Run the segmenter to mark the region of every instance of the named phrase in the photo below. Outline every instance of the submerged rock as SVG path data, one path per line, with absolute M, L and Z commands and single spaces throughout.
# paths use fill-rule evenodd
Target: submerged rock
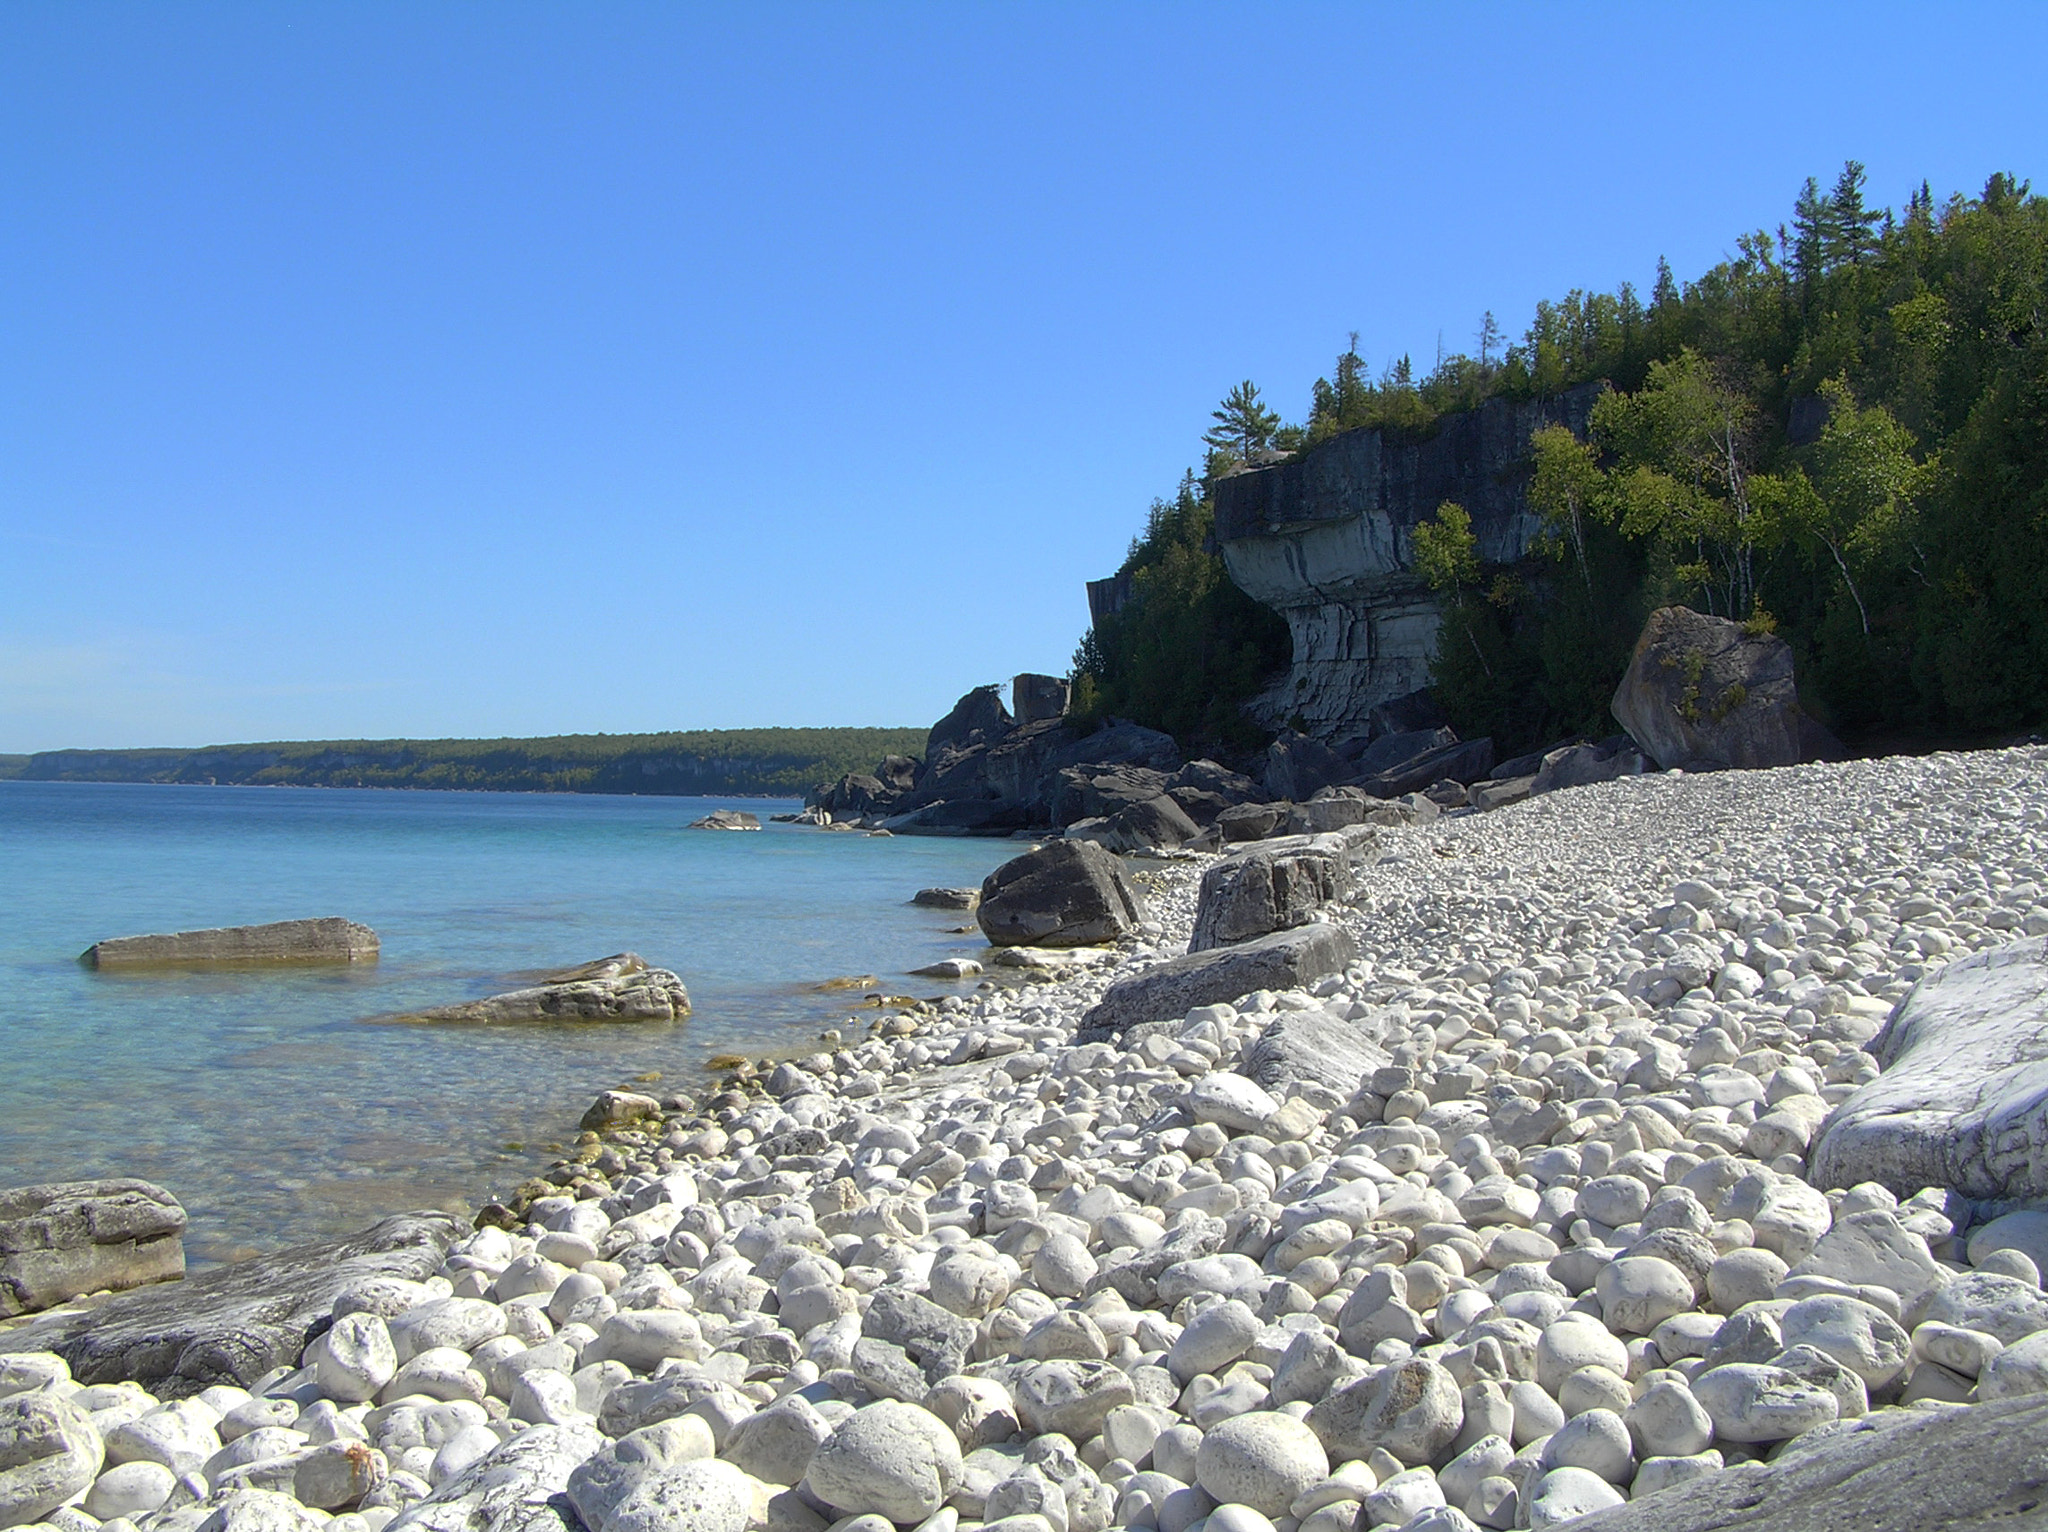
M 760 819 L 750 812 L 727 809 L 718 809 L 689 824 L 689 829 L 735 831 L 759 831 L 762 827 Z

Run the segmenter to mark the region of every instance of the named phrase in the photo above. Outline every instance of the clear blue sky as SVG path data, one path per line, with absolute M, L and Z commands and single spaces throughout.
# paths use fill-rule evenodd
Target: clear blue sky
M 1801 180 L 1864 159 L 1876 201 L 1978 189 L 1993 169 L 2048 182 L 2048 7 L 1800 6 L 58 4 L 0 7 L 0 751 L 328 736 L 481 735 L 824 723 L 927 724 L 967 687 L 1029 669 L 1063 672 L 1086 619 L 1082 582 L 1112 571 L 1153 496 L 1171 492 L 1220 394 L 1248 375 L 1291 420 L 1355 328 L 1370 362 L 1468 348 L 1485 309 L 1518 334 L 1539 297 L 1651 278 L 1660 252 L 1686 278 L 1786 216 Z

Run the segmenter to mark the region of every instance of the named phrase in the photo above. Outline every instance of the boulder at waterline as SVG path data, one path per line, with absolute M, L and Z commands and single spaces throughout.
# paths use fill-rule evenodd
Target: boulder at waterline
M 690 824 L 688 828 L 702 830 L 741 831 L 759 831 L 762 827 L 760 819 L 750 812 L 726 809 L 715 810 Z
M 109 939 L 98 942 L 81 954 L 81 963 L 100 968 L 320 964 L 377 960 L 380 940 L 371 928 L 337 916 Z
M 1200 829 L 1173 798 L 1160 794 L 1124 808 L 1109 817 L 1083 821 L 1068 827 L 1067 839 L 1090 840 L 1113 852 L 1128 853 L 1176 849 L 1195 837 Z
M 1997 949 L 1966 956 L 1920 980 L 1868 1048 L 1884 1071 L 1838 1106 L 1824 1124 L 1811 1150 L 1811 1174 L 1820 1187 L 1845 1187 L 1872 1180 L 1903 1196 L 1933 1185 L 1985 1200 L 2036 1200 L 2048 1196 L 2048 1167 L 2035 1148 L 2048 1133 L 2048 1100 L 2040 1086 L 2048 1058 L 2048 938 L 2030 937 Z
M 1801 725 L 1790 649 L 1783 639 L 1740 623 L 1675 606 L 1659 609 L 1649 617 L 1611 704 L 1612 713 L 1647 755 L 1666 768 L 1698 765 L 1743 768 L 1791 765 L 1801 760 Z
M 995 945 L 1078 946 L 1113 940 L 1131 932 L 1142 918 L 1142 905 L 1116 857 L 1091 842 L 1061 840 L 1031 851 L 998 867 L 983 883 L 977 917 L 981 930 Z
M 337 1299 L 349 1294 L 369 1294 L 398 1283 L 419 1283 L 437 1271 L 449 1247 L 467 1231 L 457 1218 L 435 1211 L 389 1217 L 349 1239 L 308 1245 L 116 1297 L 87 1312 L 54 1314 L 0 1334 L 0 1353 L 50 1350 L 65 1359 L 78 1381 L 89 1384 L 134 1379 L 165 1399 L 194 1394 L 218 1382 L 248 1386 L 274 1367 L 296 1365 L 308 1339 L 331 1319 Z
M 679 1021 L 690 1015 L 690 999 L 681 979 L 670 970 L 652 967 L 636 954 L 622 953 L 546 976 L 542 984 L 411 1014 L 411 1019 L 433 1022 L 516 1023 L 543 1021 Z
M 86 1293 L 126 1289 L 181 1277 L 186 1269 L 182 1241 L 187 1216 L 177 1200 L 161 1186 L 134 1178 L 114 1178 L 33 1185 L 0 1191 L 0 1318 L 36 1311 Z
M 972 910 L 979 904 L 980 892 L 974 889 L 942 887 L 932 887 L 918 890 L 910 902 L 915 906 L 952 910 Z

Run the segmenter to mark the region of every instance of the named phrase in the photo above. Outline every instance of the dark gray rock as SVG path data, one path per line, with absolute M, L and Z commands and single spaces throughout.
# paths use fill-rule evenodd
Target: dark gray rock
M 79 1313 L 61 1313 L 0 1333 L 0 1352 L 50 1350 L 65 1358 L 77 1380 L 92 1384 L 133 1379 L 164 1398 L 185 1397 L 217 1383 L 249 1386 L 273 1367 L 296 1365 L 306 1343 L 328 1326 L 335 1301 L 345 1294 L 372 1289 L 386 1278 L 421 1281 L 436 1271 L 448 1248 L 468 1230 L 457 1218 L 437 1211 L 395 1215 L 348 1239 L 293 1248 L 172 1284 L 141 1289 Z
M 102 940 L 82 953 L 79 961 L 92 967 L 211 966 L 348 963 L 377 960 L 380 940 L 372 929 L 336 916 Z
M 952 1314 L 924 1296 L 886 1287 L 875 1293 L 862 1322 L 862 1336 L 898 1347 L 922 1370 L 927 1385 L 962 1371 L 976 1334 L 975 1323 Z
M 912 904 L 922 907 L 962 911 L 973 909 L 979 903 L 979 890 L 962 888 L 932 887 L 918 890 L 911 900 Z
M 1305 800 L 1324 788 L 1346 779 L 1354 774 L 1355 768 L 1327 745 L 1296 731 L 1288 730 L 1273 741 L 1266 750 L 1261 777 L 1267 796 L 1277 800 Z
M 187 1222 L 183 1208 L 165 1188 L 139 1179 L 117 1178 L 32 1185 L 0 1191 L 0 1318 L 36 1311 L 87 1293 L 110 1289 L 122 1290 L 182 1277 L 186 1268 L 181 1238 Z
M 1624 776 L 1641 775 L 1650 765 L 1632 741 L 1624 737 L 1619 743 L 1584 743 L 1562 746 L 1543 755 L 1533 773 L 1532 794 L 1540 794 L 1566 788 L 1616 780 Z
M 1572 1523 L 1584 1532 L 1849 1532 L 1964 1532 L 2048 1527 L 2048 1395 L 1950 1408 L 1885 1410 L 1808 1432 L 1767 1461 L 1747 1462 Z
M 1199 833 L 1199 828 L 1172 798 L 1162 794 L 1129 806 L 1104 819 L 1084 822 L 1067 828 L 1068 838 L 1090 840 L 1113 852 L 1128 853 L 1179 848 Z
M 1011 690 L 1012 708 L 1019 727 L 1049 719 L 1059 719 L 1065 714 L 1069 700 L 1069 683 L 1063 679 L 1035 673 L 1021 673 L 1013 678 Z
M 929 730 L 926 745 L 926 760 L 928 768 L 946 751 L 962 749 L 972 744 L 989 743 L 1009 733 L 1016 722 L 1001 700 L 999 685 L 977 687 L 960 698 L 949 712 Z
M 1292 805 L 1287 803 L 1248 803 L 1223 811 L 1214 822 L 1213 828 L 1224 843 L 1264 840 L 1280 832 L 1287 821 Z
M 1092 842 L 1059 840 L 1007 862 L 985 880 L 976 917 L 983 932 L 995 945 L 1077 946 L 1113 940 L 1130 932 L 1142 917 L 1142 906 L 1116 858 Z
M 1484 737 L 1478 740 L 1458 742 L 1437 747 L 1392 768 L 1357 779 L 1355 785 L 1377 798 L 1396 798 L 1411 793 L 1419 793 L 1442 780 L 1470 783 L 1485 778 L 1494 768 L 1495 753 L 1491 737 Z
M 1905 1197 L 1927 1186 L 1949 1188 L 1977 1200 L 2033 1200 L 2048 1197 L 2048 1163 L 2037 1147 L 2048 1138 L 2048 1098 L 2040 1087 L 2044 1059 L 2048 1061 L 2048 938 L 2033 937 L 1959 959 L 1918 982 L 1868 1048 L 1884 1072 L 1839 1105 L 1825 1121 L 1810 1150 L 1810 1176 L 1824 1189 L 1875 1180 Z
M 1297 1082 L 1314 1082 L 1349 1097 L 1376 1070 L 1391 1063 L 1391 1054 L 1364 1027 L 1321 1010 L 1281 1012 L 1247 1048 L 1237 1070 L 1276 1095 L 1285 1094 L 1281 1087 Z
M 1368 715 L 1373 734 L 1382 736 L 1417 731 L 1434 730 L 1446 725 L 1448 721 L 1433 690 L 1426 687 L 1389 699 L 1373 707 Z
M 1647 755 L 1663 767 L 1757 768 L 1795 764 L 1801 759 L 1801 715 L 1797 700 L 1792 653 L 1785 641 L 1771 634 L 1751 634 L 1742 624 L 1677 606 L 1656 610 L 1647 621 L 1610 707 L 1614 715 Z
M 1355 754 L 1349 749 L 1342 751 L 1351 762 L 1351 778 L 1364 777 L 1395 769 L 1435 751 L 1459 742 L 1455 731 L 1446 726 L 1402 731 L 1357 742 L 1360 747 Z
M 1148 767 L 1118 765 L 1106 767 L 1066 767 L 1056 772 L 1049 790 L 1047 816 L 1052 824 L 1070 827 L 1089 819 L 1105 818 L 1165 794 L 1170 779 L 1167 773 Z
M 1259 989 L 1282 990 L 1304 986 L 1339 971 L 1358 956 L 1354 940 L 1340 926 L 1318 923 L 1277 932 L 1238 944 L 1176 957 L 1109 986 L 1101 1001 L 1084 1016 L 1076 1041 L 1111 1040 L 1137 1024 L 1184 1016 L 1194 1006 L 1237 1000 Z
M 1234 854 L 1209 867 L 1202 877 L 1189 951 L 1208 951 L 1307 923 L 1322 906 L 1347 894 L 1350 884 L 1349 860 L 1335 848 L 1299 846 L 1280 850 L 1257 849 Z

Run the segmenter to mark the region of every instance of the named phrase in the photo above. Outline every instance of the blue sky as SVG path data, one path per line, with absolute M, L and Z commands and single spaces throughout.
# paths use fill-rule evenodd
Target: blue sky
M 932 720 L 967 687 L 1027 669 L 1063 671 L 1086 619 L 1082 582 L 1112 571 L 1153 496 L 1172 491 L 1220 394 L 1248 375 L 1291 420 L 1355 328 L 1370 364 L 1468 347 L 1486 309 L 1519 334 L 1537 298 L 1651 278 L 1661 252 L 1685 278 L 1786 216 L 1801 179 L 1865 160 L 1876 201 L 1977 189 L 1994 169 L 2048 183 L 2048 98 L 2029 71 L 2048 46 L 2048 8 L 1502 6 L 23 4 L 0 7 L 0 751 L 333 736 L 480 735 Z

